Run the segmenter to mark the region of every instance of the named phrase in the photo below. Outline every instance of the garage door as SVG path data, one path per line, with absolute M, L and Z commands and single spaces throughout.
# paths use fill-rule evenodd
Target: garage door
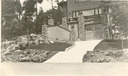
M 102 28 L 101 24 L 98 24 L 94 25 L 87 25 L 85 26 L 86 34 L 86 40 L 88 40 L 101 39 L 102 37 Z
M 91 26 L 87 26 L 85 27 L 86 31 L 86 40 L 93 40 L 94 38 L 94 29 L 92 25 Z

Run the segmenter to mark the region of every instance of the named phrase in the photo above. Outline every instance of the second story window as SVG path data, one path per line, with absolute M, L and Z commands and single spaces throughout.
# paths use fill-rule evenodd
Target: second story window
M 81 11 L 84 16 L 89 16 L 94 15 L 94 9 L 91 10 Z
M 80 16 L 79 15 L 79 11 L 75 11 L 71 14 L 73 14 L 73 18 Z
M 95 8 L 93 9 L 86 10 L 78 11 L 80 10 L 76 11 L 73 11 L 72 14 L 73 18 L 78 17 L 79 17 L 80 11 L 83 15 L 84 16 L 90 16 L 102 14 L 102 12 L 101 8 Z
M 76 2 L 81 2 L 88 1 L 90 0 L 76 0 Z

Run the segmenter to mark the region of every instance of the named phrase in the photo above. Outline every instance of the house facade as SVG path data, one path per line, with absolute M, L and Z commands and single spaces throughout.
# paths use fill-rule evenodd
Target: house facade
M 68 37 L 67 35 L 67 34 L 65 34 L 64 35 L 65 38 L 65 35 L 67 36 L 69 40 L 69 41 L 84 40 L 88 40 L 103 39 L 103 38 L 107 39 L 111 39 L 113 38 L 112 27 L 115 26 L 112 20 L 113 17 L 111 15 L 111 10 L 112 10 L 109 4 L 109 2 L 104 2 L 107 0 L 100 0 L 96 1 L 92 0 L 66 0 L 68 1 L 63 1 L 59 3 L 58 2 L 59 8 L 60 9 L 61 9 L 63 13 L 62 24 L 58 26 L 55 27 L 57 27 L 62 29 L 62 27 L 70 31 L 68 31 L 68 33 Z M 61 33 L 59 37 L 61 36 L 62 37 L 61 35 L 63 35 L 63 33 L 61 30 Z M 58 29 L 54 30 L 57 31 L 57 30 Z M 104 5 L 105 3 L 105 7 Z M 65 31 L 66 33 L 66 30 Z
M 68 12 L 63 14 L 67 14 L 65 16 L 67 15 L 67 23 L 68 29 L 75 32 L 75 35 L 77 39 L 84 40 L 102 39 L 103 33 L 102 15 L 102 8 L 101 6 L 102 2 L 100 0 L 96 1 L 92 0 L 67 0 L 67 8 L 63 8 L 63 9 L 67 9 L 66 12 Z M 65 2 L 64 3 L 65 5 Z

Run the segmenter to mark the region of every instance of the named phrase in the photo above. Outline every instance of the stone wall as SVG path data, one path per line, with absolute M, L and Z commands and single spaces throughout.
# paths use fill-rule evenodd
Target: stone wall
M 63 17 L 62 20 L 62 25 L 61 26 L 68 29 L 67 21 L 67 17 Z
M 75 42 L 77 39 L 75 32 L 75 30 L 72 30 L 70 33 L 70 38 L 68 39 L 72 42 Z
M 48 39 L 47 26 L 45 23 L 43 26 L 42 24 L 42 36 L 44 40 L 45 41 L 49 40 Z
M 53 19 L 49 19 L 48 21 L 48 25 L 54 25 L 54 20 Z
M 86 40 L 86 32 L 84 26 L 84 18 L 82 14 L 80 14 L 78 20 L 78 27 L 79 25 L 78 30 L 79 28 L 78 34 L 79 34 L 78 38 L 81 40 Z

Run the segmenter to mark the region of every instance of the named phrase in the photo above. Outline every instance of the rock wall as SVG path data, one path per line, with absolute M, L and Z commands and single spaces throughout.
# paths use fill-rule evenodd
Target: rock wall
M 48 25 L 54 25 L 54 20 L 53 19 L 49 19 L 48 21 Z
M 84 26 L 84 18 L 82 14 L 80 14 L 78 20 L 78 24 L 79 28 L 78 26 L 79 29 L 78 34 L 79 34 L 78 38 L 81 40 L 86 40 L 86 32 Z
M 75 30 L 72 30 L 70 33 L 70 38 L 68 39 L 72 42 L 75 42 L 77 39 L 75 32 Z
M 43 26 L 42 24 L 42 34 L 44 41 L 47 41 L 48 39 L 47 26 L 45 23 Z
M 62 25 L 61 26 L 68 29 L 67 21 L 67 17 L 63 17 L 62 20 Z

